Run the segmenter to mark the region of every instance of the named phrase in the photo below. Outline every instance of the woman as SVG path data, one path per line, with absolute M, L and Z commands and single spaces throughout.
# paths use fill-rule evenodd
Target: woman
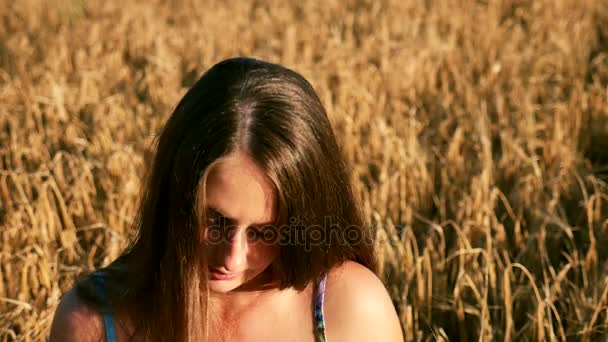
M 135 237 L 120 257 L 108 266 L 83 278 L 62 299 L 52 324 L 50 341 L 204 341 L 259 341 L 279 340 L 302 341 L 403 341 L 397 315 L 385 288 L 374 273 L 373 232 L 365 227 L 353 190 L 348 169 L 340 154 L 333 131 L 322 104 L 311 85 L 299 74 L 282 66 L 248 58 L 232 58 L 214 65 L 186 94 L 168 120 L 158 141 L 155 159 L 149 174 L 137 220 Z

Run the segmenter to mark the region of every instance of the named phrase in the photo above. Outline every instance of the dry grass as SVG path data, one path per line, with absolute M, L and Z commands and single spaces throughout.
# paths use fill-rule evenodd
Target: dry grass
M 380 227 L 379 245 L 384 280 L 397 306 L 407 340 L 595 340 L 608 334 L 608 5 L 604 0 L 381 1 L 283 1 L 229 2 L 209 0 L 203 5 L 195 1 L 137 1 L 22 0 L 0 2 L 0 284 L 0 340 L 43 340 L 47 334 L 54 307 L 77 272 L 110 262 L 121 250 L 135 209 L 147 147 L 182 94 L 200 73 L 219 60 L 233 55 L 250 55 L 287 65 L 303 73 L 319 89 L 355 174 L 369 220 Z

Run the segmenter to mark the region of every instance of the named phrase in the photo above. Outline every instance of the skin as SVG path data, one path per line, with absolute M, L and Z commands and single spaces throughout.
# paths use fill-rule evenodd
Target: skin
M 213 296 L 222 297 L 238 295 L 248 288 L 268 280 L 268 270 L 277 253 L 277 248 L 263 241 L 262 236 L 264 226 L 271 224 L 275 218 L 276 194 L 271 182 L 265 175 L 246 155 L 237 154 L 220 163 L 209 172 L 206 184 L 206 200 L 208 221 L 208 234 L 212 234 L 216 237 L 207 250 L 208 263 L 210 267 L 210 272 L 233 276 L 231 280 L 217 280 L 211 277 L 209 281 L 209 287 Z
M 267 341 L 272 340 L 315 341 L 312 310 L 313 290 L 312 283 L 300 292 L 292 289 L 280 290 L 272 286 L 272 275 L 269 267 L 276 256 L 276 247 L 255 239 L 255 233 L 260 227 L 274 219 L 276 195 L 270 182 L 261 170 L 245 155 L 237 153 L 216 166 L 208 175 L 206 193 L 207 207 L 212 215 L 207 225 L 218 225 L 218 213 L 227 219 L 232 231 L 228 238 L 210 245 L 207 255 L 211 271 L 232 275 L 231 279 L 225 280 L 209 279 L 210 304 L 216 319 L 217 328 L 210 332 L 210 340 L 237 341 Z M 359 264 L 349 261 L 332 269 L 328 275 L 324 307 L 327 340 L 332 342 L 341 341 L 404 341 L 398 318 L 387 291 L 381 282 L 371 271 Z M 84 304 L 71 289 L 63 298 L 56 312 L 52 325 L 50 341 L 104 341 L 104 329 L 101 315 Z M 117 325 L 117 341 L 126 341 L 127 329 Z

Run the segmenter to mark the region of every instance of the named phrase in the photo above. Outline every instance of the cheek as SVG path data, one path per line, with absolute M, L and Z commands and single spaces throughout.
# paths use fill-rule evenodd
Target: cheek
M 250 246 L 253 253 L 250 254 L 252 257 L 254 263 L 259 267 L 266 267 L 272 263 L 278 254 L 278 246 L 269 245 L 259 242 Z
M 221 258 L 220 251 L 222 250 L 217 246 L 212 244 L 208 244 L 206 247 L 206 256 L 208 260 L 208 262 L 212 263 L 216 261 L 217 261 L 217 259 Z

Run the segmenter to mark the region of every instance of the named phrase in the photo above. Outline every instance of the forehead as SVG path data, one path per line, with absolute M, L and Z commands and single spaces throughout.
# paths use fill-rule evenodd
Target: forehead
M 212 208 L 240 224 L 249 224 L 271 222 L 275 219 L 276 191 L 271 181 L 265 174 L 250 158 L 242 154 L 235 154 L 224 159 L 212 167 L 207 176 L 205 190 L 205 200 L 207 208 Z

